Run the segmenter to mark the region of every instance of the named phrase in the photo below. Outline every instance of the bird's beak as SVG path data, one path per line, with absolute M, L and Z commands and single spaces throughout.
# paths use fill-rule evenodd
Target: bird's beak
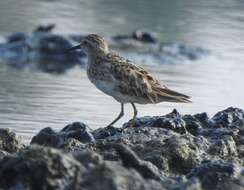
M 81 45 L 79 43 L 79 45 L 72 47 L 68 49 L 68 52 L 79 49 L 81 49 Z

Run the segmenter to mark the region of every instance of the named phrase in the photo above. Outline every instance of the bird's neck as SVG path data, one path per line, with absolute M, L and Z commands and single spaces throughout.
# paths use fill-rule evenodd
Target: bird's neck
M 99 50 L 97 51 L 93 52 L 95 51 L 89 52 L 87 53 L 88 59 L 88 67 L 92 65 L 100 64 L 102 60 L 109 52 L 106 52 L 104 51 Z

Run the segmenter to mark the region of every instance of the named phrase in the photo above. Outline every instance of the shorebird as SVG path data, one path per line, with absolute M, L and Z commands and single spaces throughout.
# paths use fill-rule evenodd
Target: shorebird
M 107 43 L 103 38 L 96 34 L 89 34 L 88 36 L 84 37 L 79 45 L 72 47 L 69 51 L 71 50 L 82 49 L 88 57 L 87 72 L 88 77 L 91 82 L 100 90 L 106 94 L 111 96 L 121 104 L 121 110 L 119 114 L 108 126 L 114 125 L 124 114 L 124 104 L 129 103 L 132 105 L 134 113 L 132 119 L 131 126 L 135 126 L 135 120 L 137 115 L 137 111 L 135 103 L 140 104 L 155 104 L 161 102 L 181 102 L 186 103 L 191 102 L 189 96 L 179 93 L 168 88 L 164 85 L 160 84 L 158 80 L 154 79 L 152 75 L 141 67 L 135 65 L 129 60 L 122 57 L 117 54 L 110 51 Z

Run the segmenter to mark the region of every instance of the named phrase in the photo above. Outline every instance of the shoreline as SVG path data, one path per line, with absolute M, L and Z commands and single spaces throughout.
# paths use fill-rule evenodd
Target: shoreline
M 0 129 L 0 189 L 82 189 L 90 190 L 97 189 L 139 189 L 146 189 L 150 190 L 161 189 L 207 190 L 216 189 L 244 189 L 244 110 L 237 108 L 229 107 L 210 118 L 206 112 L 193 115 L 182 115 L 175 109 L 168 115 L 137 118 L 135 127 L 129 127 L 130 121 L 126 123 L 120 128 L 108 127 L 91 130 L 85 123 L 75 122 L 66 126 L 58 132 L 48 127 L 43 129 L 33 137 L 29 145 L 25 145 L 14 132 L 7 129 Z

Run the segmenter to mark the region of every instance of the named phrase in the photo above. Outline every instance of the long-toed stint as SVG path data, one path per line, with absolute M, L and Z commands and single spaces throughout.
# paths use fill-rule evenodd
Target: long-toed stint
M 81 49 L 86 53 L 88 57 L 87 74 L 90 81 L 99 89 L 106 94 L 112 96 L 116 100 L 121 103 L 121 110 L 119 114 L 108 126 L 111 126 L 117 122 L 124 114 L 124 104 L 129 103 L 132 105 L 134 112 L 133 118 L 131 123 L 134 127 L 137 114 L 135 103 L 142 104 L 155 104 L 161 102 L 181 102 L 186 103 L 191 102 L 189 96 L 185 95 L 169 89 L 164 85 L 162 85 L 150 75 L 147 71 L 140 67 L 135 65 L 129 60 L 109 51 L 108 44 L 103 38 L 98 35 L 94 34 L 90 34 L 83 39 L 80 44 L 71 48 L 70 50 Z

